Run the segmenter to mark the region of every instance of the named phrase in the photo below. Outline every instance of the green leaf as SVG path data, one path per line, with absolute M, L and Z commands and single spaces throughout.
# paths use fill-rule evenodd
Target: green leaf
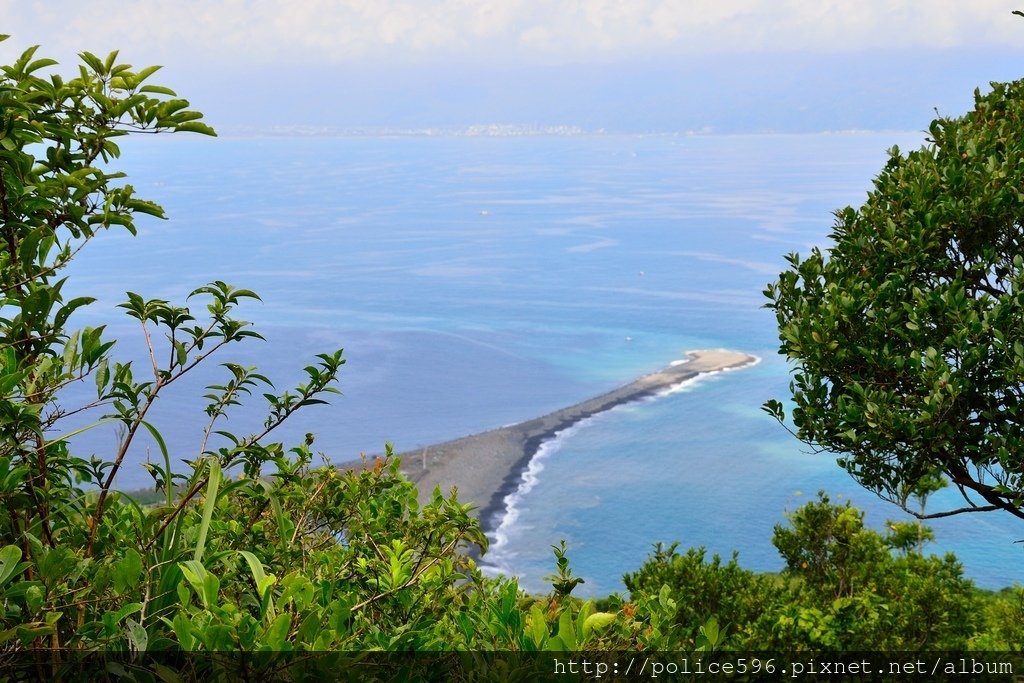
M 275 612 L 269 590 L 277 581 L 275 576 L 266 574 L 262 564 L 258 558 L 250 551 L 239 551 L 239 553 L 246 561 L 251 571 L 258 595 L 261 601 L 261 611 L 265 613 L 272 620 L 275 616 Z
M 557 636 L 564 646 L 565 650 L 570 651 L 577 651 L 577 641 L 573 619 L 568 609 L 564 609 L 559 618 L 559 626 Z
M 203 577 L 202 594 L 203 603 L 210 609 L 214 608 L 218 603 L 218 599 L 220 584 L 219 579 L 212 573 L 208 573 Z
M 616 614 L 605 612 L 595 612 L 587 617 L 584 623 L 584 630 L 587 634 L 595 630 L 603 630 L 615 622 L 616 618 Z
M 548 629 L 546 619 L 542 609 L 537 603 L 533 603 L 527 619 L 528 627 L 528 633 L 530 637 L 537 649 L 543 649 L 548 639 Z
M 209 477 L 207 483 L 202 518 L 199 529 L 197 543 L 193 559 L 197 562 L 201 562 L 205 547 L 207 536 L 216 504 L 218 490 L 221 480 L 221 472 L 220 463 L 212 457 L 209 461 Z
M 58 546 L 52 549 L 47 550 L 37 556 L 37 570 L 38 578 L 51 586 L 67 579 L 74 574 L 79 562 L 73 550 L 66 546 Z
M 193 627 L 189 619 L 183 612 L 179 612 L 174 618 L 172 622 L 172 628 L 182 649 L 187 651 L 192 649 L 196 642 L 195 636 L 193 634 Z
M 159 218 L 165 218 L 166 216 L 163 208 L 155 203 L 139 199 L 133 198 L 125 203 L 125 207 L 135 212 L 144 214 Z
M 49 66 L 57 65 L 58 61 L 48 58 L 43 58 L 34 61 L 25 68 L 25 73 L 27 74 L 42 68 Z
M 174 341 L 174 349 L 177 365 L 182 368 L 187 365 L 188 359 L 188 351 L 186 345 L 182 342 L 178 341 Z
M 209 125 L 193 121 L 189 122 L 181 123 L 174 126 L 175 131 L 180 132 L 192 132 L 215 137 L 217 132 Z
M 182 607 L 189 606 L 192 602 L 192 596 L 187 585 L 183 582 L 178 582 L 175 586 L 175 591 L 177 595 L 179 603 Z
M 46 593 L 43 586 L 39 585 L 30 585 L 25 592 L 25 602 L 30 612 L 37 612 L 42 609 L 45 602 Z
M 146 651 L 148 644 L 148 634 L 145 628 L 138 622 L 130 618 L 126 622 L 126 634 L 132 646 L 134 651 L 141 652 Z
M 106 72 L 103 63 L 96 56 L 89 52 L 83 52 L 78 55 L 97 75 L 104 75 Z
M 40 624 L 37 622 L 26 625 L 19 625 L 14 629 L 17 636 L 24 646 L 29 646 L 32 642 L 44 636 L 52 635 L 56 630 L 54 626 L 49 624 Z
M 119 592 L 123 592 L 130 587 L 137 585 L 141 578 L 143 573 L 143 567 L 142 558 L 138 551 L 134 548 L 126 548 L 121 559 L 115 563 L 113 574 L 115 591 Z
M 21 562 L 22 555 L 22 551 L 17 545 L 8 545 L 0 549 L 0 588 L 4 585 L 14 576 L 21 573 L 30 564 L 26 562 Z
M 158 663 L 154 663 L 153 668 L 159 679 L 165 683 L 182 683 L 182 679 L 176 671 L 164 665 Z M 153 649 L 159 650 L 158 646 Z
M 173 97 L 177 97 L 177 93 L 173 90 L 167 87 L 155 85 L 146 85 L 139 88 L 138 92 L 143 93 L 161 94 Z
M 199 562 L 195 560 L 191 560 L 183 562 L 178 562 L 179 566 L 184 577 L 204 602 L 204 606 L 208 606 L 205 596 L 204 591 L 205 580 L 208 574 L 206 568 Z M 189 602 L 188 596 L 182 596 L 181 591 L 184 585 L 179 583 L 178 586 L 179 598 L 183 605 Z
M 281 613 L 270 625 L 265 631 L 263 635 L 263 644 L 270 650 L 279 652 L 285 650 L 285 644 L 291 625 L 291 615 L 287 613 Z
M 566 643 L 557 635 L 548 638 L 544 646 L 544 651 L 550 651 L 561 652 L 570 651 L 573 649 L 568 647 Z
M 103 615 L 102 620 L 103 624 L 107 627 L 108 634 L 113 635 L 116 631 L 117 625 L 126 617 L 142 610 L 142 603 L 136 602 L 125 604 L 115 612 L 107 612 Z
M 588 633 L 585 628 L 586 624 L 586 620 L 594 611 L 594 604 L 592 600 L 587 600 L 581 606 L 576 616 L 574 632 L 576 633 L 581 644 L 585 643 L 587 639 Z

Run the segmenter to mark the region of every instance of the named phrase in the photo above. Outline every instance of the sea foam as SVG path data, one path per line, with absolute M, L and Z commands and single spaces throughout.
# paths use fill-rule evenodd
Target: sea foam
M 516 490 L 503 498 L 505 510 L 495 517 L 501 519 L 487 535 L 491 542 L 486 559 L 480 563 L 480 569 L 489 575 L 514 573 L 509 564 L 515 557 L 506 551 L 511 535 L 527 530 L 517 525 L 526 497 L 539 481 L 539 477 L 544 468 L 544 462 L 559 450 L 565 442 L 595 420 L 605 415 L 640 402 L 654 401 L 659 398 L 690 390 L 703 381 L 722 373 L 749 368 L 761 362 L 761 357 L 751 356 L 751 361 L 739 366 L 702 372 L 656 393 L 636 400 L 618 404 L 608 409 L 582 419 L 566 428 L 557 431 L 550 437 L 542 441 L 522 472 L 520 482 Z M 673 367 L 690 363 L 691 358 L 673 360 L 669 365 Z

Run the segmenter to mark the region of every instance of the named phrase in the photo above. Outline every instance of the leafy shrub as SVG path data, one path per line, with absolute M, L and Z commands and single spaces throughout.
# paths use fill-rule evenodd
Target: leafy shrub
M 776 610 L 763 615 L 756 626 L 756 640 L 761 646 L 798 649 L 879 650 L 962 649 L 977 626 L 974 583 L 964 577 L 961 564 L 950 554 L 940 559 L 907 547 L 906 535 L 898 524 L 891 535 L 884 535 L 863 526 L 863 513 L 847 503 L 841 506 L 832 504 L 823 493 L 817 500 L 807 503 L 789 516 L 790 526 L 776 525 L 773 541 L 785 561 L 786 588 Z M 920 536 L 914 528 L 914 544 Z
M 716 553 L 708 562 L 705 548 L 690 548 L 680 555 L 677 542 L 667 546 L 658 543 L 654 548 L 653 556 L 636 572 L 625 575 L 622 580 L 635 599 L 641 596 L 657 596 L 664 588 L 675 606 L 670 628 L 664 631 L 671 649 L 689 649 L 696 645 L 701 630 L 710 616 L 714 616 L 723 631 L 730 634 L 730 643 L 734 644 L 748 637 L 747 630 L 771 604 L 778 591 L 775 578 L 767 575 L 759 575 L 740 567 L 736 553 L 725 564 Z

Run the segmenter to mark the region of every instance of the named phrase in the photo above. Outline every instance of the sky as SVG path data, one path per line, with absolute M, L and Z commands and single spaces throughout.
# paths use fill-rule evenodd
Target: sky
M 90 0 L 0 0 L 0 31 L 14 36 L 0 47 L 0 59 L 8 61 L 30 44 L 41 44 L 40 53 L 71 65 L 81 49 L 100 54 L 119 48 L 123 59 L 137 66 L 164 64 L 159 82 L 175 88 L 223 130 L 304 126 L 333 129 L 450 128 L 491 124 L 632 132 L 676 131 L 737 132 L 924 128 L 935 113 L 959 114 L 969 106 L 972 90 L 992 80 L 1016 79 L 1024 66 L 1024 19 L 1010 15 L 1024 0 L 577 0 Z

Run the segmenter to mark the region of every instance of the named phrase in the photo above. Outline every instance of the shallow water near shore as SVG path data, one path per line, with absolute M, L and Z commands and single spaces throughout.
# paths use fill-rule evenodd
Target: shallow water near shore
M 785 136 L 594 136 L 510 138 L 411 137 L 160 139 L 126 144 L 123 164 L 140 195 L 165 205 L 171 221 L 144 223 L 138 238 L 107 234 L 74 262 L 66 294 L 99 294 L 100 302 L 78 318 L 79 325 L 124 319 L 114 308 L 127 290 L 175 300 L 214 278 L 259 291 L 263 301 L 242 310 L 269 341 L 240 347 L 221 359 L 259 365 L 283 389 L 318 352 L 346 347 L 341 397 L 308 412 L 281 432 L 287 443 L 315 431 L 317 448 L 338 462 L 381 451 L 386 440 L 402 451 L 532 418 L 614 388 L 683 357 L 687 349 L 728 348 L 762 357 L 759 365 L 702 379 L 680 392 L 614 409 L 581 423 L 545 447 L 532 488 L 516 501 L 516 516 L 486 561 L 522 577 L 523 586 L 539 592 L 553 567 L 550 546 L 565 537 L 574 569 L 586 579 L 581 595 L 622 590 L 621 573 L 638 568 L 656 541 L 677 541 L 727 555 L 737 548 L 743 566 L 769 571 L 782 566 L 770 542 L 772 526 L 820 489 L 865 509 L 873 527 L 905 515 L 858 488 L 827 456 L 811 456 L 759 407 L 787 393 L 787 366 L 777 355 L 774 324 L 760 291 L 784 267 L 783 254 L 825 242 L 834 208 L 861 202 L 890 145 L 916 146 L 920 134 L 857 134 Z M 933 521 L 939 551 L 954 550 L 978 584 L 995 589 L 1018 580 L 1024 527 L 1005 514 Z M 202 415 L 202 386 L 223 377 L 213 368 L 175 389 L 155 415 L 177 459 L 195 457 Z M 143 441 L 118 482 L 125 489 L 150 483 L 139 464 L 157 451 Z M 261 421 L 256 408 L 233 417 L 225 426 L 243 432 Z M 141 358 L 137 336 L 129 325 L 114 325 L 126 351 Z M 93 432 L 80 441 L 82 447 L 101 452 L 113 437 Z M 947 490 L 928 505 L 932 509 L 956 496 Z

